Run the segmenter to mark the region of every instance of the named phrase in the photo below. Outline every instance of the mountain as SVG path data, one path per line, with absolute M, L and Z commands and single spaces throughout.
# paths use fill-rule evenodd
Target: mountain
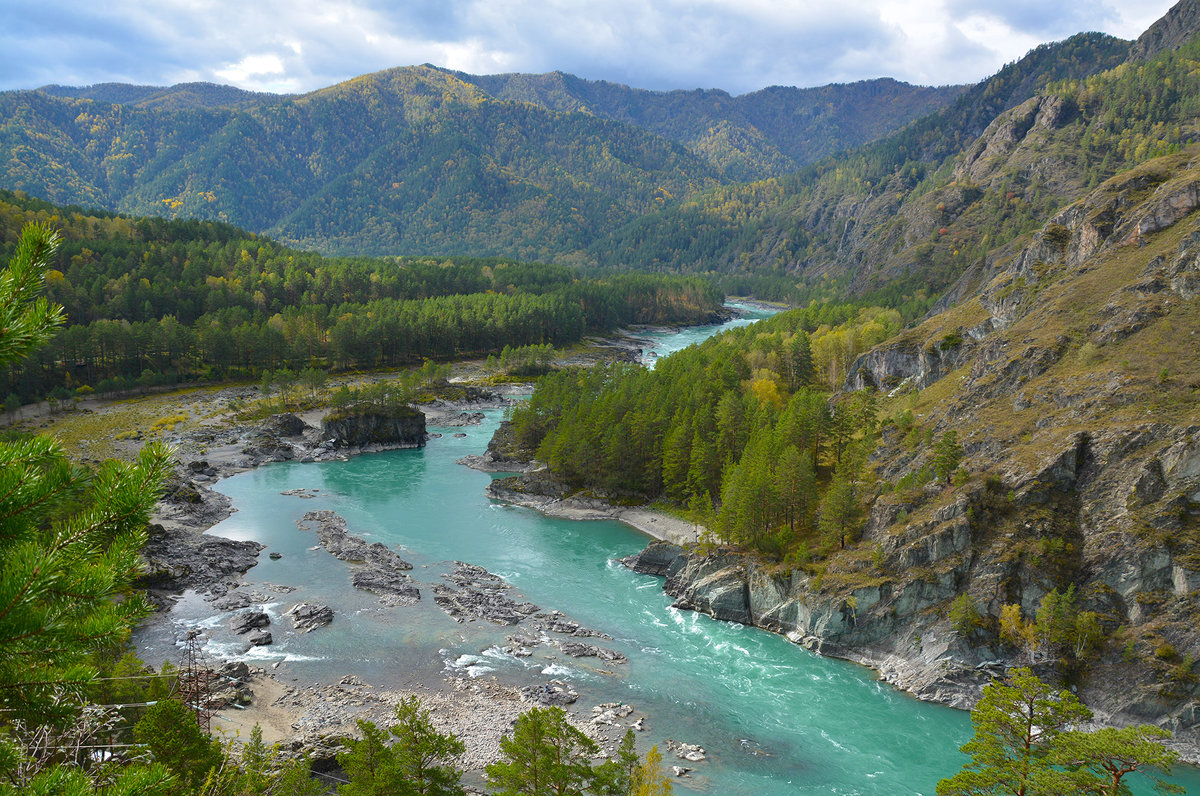
M 245 107 L 284 100 L 287 96 L 247 91 L 234 87 L 202 82 L 193 82 L 164 87 L 109 83 L 105 83 L 82 87 L 72 87 L 57 85 L 42 86 L 38 91 L 60 98 L 85 99 L 140 108 L 153 108 L 169 110 Z
M 989 209 L 997 198 L 973 183 L 954 181 L 955 163 L 1001 115 L 1027 102 L 1048 84 L 1085 78 L 1118 66 L 1126 57 L 1130 43 L 1102 34 L 1081 34 L 1058 43 L 1041 46 L 964 93 L 947 108 L 919 120 L 891 136 L 778 179 L 721 187 L 698 193 L 651 216 L 640 217 L 593 248 L 592 255 L 599 263 L 660 270 L 745 271 L 784 276 L 808 285 L 831 279 L 838 290 L 869 291 L 908 273 L 919 273 L 921 282 L 939 290 L 953 280 L 964 259 L 980 256 L 979 241 L 987 234 L 991 242 L 1025 228 L 1035 216 L 1074 198 L 1081 184 L 1051 193 L 1039 186 L 1034 211 L 1024 207 L 998 214 Z M 972 206 L 972 232 L 944 256 L 940 230 Z M 680 245 L 691 236 L 690 230 L 701 230 L 707 245 L 700 251 Z M 1016 188 L 1024 195 L 1029 174 L 1015 174 Z M 943 192 L 936 201 L 929 201 L 933 191 Z
M 727 178 L 738 180 L 758 179 L 789 172 L 840 150 L 855 148 L 892 132 L 908 122 L 952 102 L 966 87 L 960 86 L 934 88 L 911 85 L 887 78 L 804 89 L 776 86 L 736 97 L 719 90 L 652 92 L 603 81 L 590 81 L 559 72 L 538 75 L 516 74 L 477 76 L 454 73 L 458 78 L 475 85 L 497 99 L 531 103 L 556 111 L 589 113 L 653 132 L 683 145 L 707 158 Z
M 689 194 L 747 174 L 776 174 L 795 168 L 796 159 L 881 134 L 958 93 L 956 89 L 920 89 L 889 81 L 807 90 L 772 89 L 737 99 L 720 92 L 646 92 L 559 75 L 472 78 L 425 66 L 388 70 L 300 96 L 261 95 L 209 84 L 186 84 L 165 88 L 105 84 L 77 89 L 52 86 L 40 91 L 0 93 L 0 151 L 4 157 L 0 185 L 62 203 L 94 206 L 127 213 L 228 221 L 296 244 L 334 253 L 467 253 L 583 261 L 581 253 L 611 230 Z M 557 95 L 546 87 L 557 80 L 602 110 L 585 112 L 578 100 L 531 103 L 519 97 L 518 84 L 538 85 L 542 99 Z M 862 112 L 849 112 L 863 98 L 871 101 Z

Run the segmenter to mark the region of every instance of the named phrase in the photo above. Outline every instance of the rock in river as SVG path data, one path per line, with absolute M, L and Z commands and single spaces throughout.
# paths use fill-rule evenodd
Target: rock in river
M 266 613 L 259 611 L 247 611 L 236 615 L 232 618 L 230 623 L 232 632 L 239 635 L 248 633 L 256 629 L 265 627 L 271 623 L 269 617 Z
M 329 606 L 317 603 L 302 603 L 294 604 L 285 614 L 290 617 L 295 628 L 303 633 L 330 624 L 334 615 L 332 610 Z

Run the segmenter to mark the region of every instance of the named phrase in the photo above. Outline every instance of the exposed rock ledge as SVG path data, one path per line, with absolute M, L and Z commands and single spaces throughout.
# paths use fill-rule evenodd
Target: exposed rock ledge
M 776 571 L 743 554 L 724 551 L 701 554 L 667 542 L 656 541 L 621 562 L 634 571 L 664 577 L 664 590 L 675 599 L 673 607 L 706 613 L 716 619 L 750 625 L 786 636 L 790 641 L 819 654 L 848 660 L 875 670 L 881 680 L 920 699 L 963 709 L 973 708 L 986 684 L 1003 675 L 1010 665 L 1025 665 L 1004 660 L 989 647 L 975 648 L 961 642 L 937 609 L 953 591 L 953 582 L 916 580 L 901 587 L 873 586 L 854 590 L 854 600 L 818 592 L 803 573 Z M 1172 712 L 1165 703 L 1152 711 L 1129 682 L 1123 693 L 1114 682 L 1096 682 L 1080 694 L 1094 711 L 1094 726 L 1122 726 L 1132 723 L 1156 723 L 1175 732 L 1171 744 L 1185 763 L 1200 763 L 1200 740 L 1193 708 Z M 1053 677 L 1052 670 L 1039 668 L 1039 675 Z M 890 604 L 890 611 L 872 610 Z

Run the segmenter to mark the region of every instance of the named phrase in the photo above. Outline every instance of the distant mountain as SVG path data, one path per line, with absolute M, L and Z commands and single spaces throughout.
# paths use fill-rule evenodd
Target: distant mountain
M 640 217 L 593 247 L 591 256 L 602 264 L 659 270 L 739 271 L 784 277 L 811 287 L 821 283 L 833 291 L 871 291 L 902 278 L 914 289 L 940 290 L 954 280 L 974 257 L 1034 225 L 1040 217 L 1077 196 L 1087 182 L 1096 183 L 1121 166 L 1115 160 L 1079 163 L 1075 156 L 1083 127 L 1074 125 L 1075 139 L 1028 168 L 1015 170 L 992 188 L 1000 194 L 1018 194 L 1023 204 L 1011 206 L 973 183 L 956 180 L 956 164 L 980 139 L 981 134 L 1052 83 L 1082 80 L 1118 66 L 1127 56 L 1129 42 L 1091 32 L 1037 48 L 963 94 L 948 107 L 915 122 L 888 137 L 776 180 L 716 187 L 649 216 Z M 970 234 L 955 236 L 954 221 L 969 209 Z M 999 134 L 1022 138 L 1034 121 L 1023 121 Z M 1089 141 L 1119 144 L 1106 123 L 1103 131 Z M 1082 117 L 1072 110 L 1058 121 L 1079 121 Z M 699 237 L 703 246 L 686 245 Z
M 75 99 L 89 99 L 99 102 L 166 110 L 186 110 L 190 109 L 246 107 L 283 100 L 287 96 L 260 92 L 252 92 L 234 87 L 202 82 L 192 82 L 165 87 L 147 86 L 113 83 L 104 83 L 81 87 L 54 85 L 45 86 L 37 90 L 57 97 Z
M 958 89 L 923 89 L 888 81 L 807 90 L 771 89 L 735 99 L 722 92 L 648 92 L 560 75 L 474 78 L 426 66 L 386 70 L 301 96 L 262 95 L 210 84 L 183 84 L 166 88 L 109 84 L 0 94 L 0 187 L 23 190 L 51 201 L 131 213 L 225 221 L 329 253 L 387 254 L 392 253 L 481 254 L 586 263 L 582 253 L 613 230 L 685 196 L 740 177 L 779 175 L 795 169 L 798 161 L 887 132 L 921 112 L 955 97 Z
M 736 97 L 719 90 L 654 92 L 603 81 L 589 81 L 564 73 L 475 76 L 455 72 L 455 76 L 478 87 L 497 99 L 532 103 L 551 110 L 588 113 L 648 130 L 684 145 L 707 159 L 727 177 L 740 180 L 758 179 L 788 172 L 838 151 L 855 148 L 890 133 L 910 121 L 946 105 L 960 95 L 966 86 L 934 88 L 910 85 L 888 78 L 804 89 L 776 86 Z

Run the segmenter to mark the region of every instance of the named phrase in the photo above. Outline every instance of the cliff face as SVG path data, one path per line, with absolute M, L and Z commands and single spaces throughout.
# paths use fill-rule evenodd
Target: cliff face
M 370 446 L 421 447 L 425 446 L 426 430 L 424 414 L 410 407 L 384 411 L 367 409 L 333 413 L 324 419 L 322 438 L 333 448 L 358 448 Z
M 1186 41 L 1200 29 L 1200 0 L 1181 0 L 1137 39 L 1130 51 L 1130 60 L 1145 60 L 1160 52 L 1176 48 Z

